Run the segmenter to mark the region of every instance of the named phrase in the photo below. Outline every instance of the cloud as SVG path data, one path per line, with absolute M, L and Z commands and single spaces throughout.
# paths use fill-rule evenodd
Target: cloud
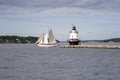
M 81 7 L 88 8 L 93 8 L 93 9 L 97 8 L 101 9 L 106 8 L 106 9 L 111 8 L 112 9 L 116 8 L 119 9 L 120 7 L 119 3 L 120 5 L 120 0 L 0 0 L 0 5 L 12 6 L 21 7 L 55 7 L 53 8 L 60 7 L 79 7 L 83 8 Z
M 63 16 L 63 17 L 67 16 L 71 17 L 75 16 L 73 17 L 89 16 L 93 16 L 110 15 L 119 15 L 120 7 L 120 0 L 0 0 L 0 18 L 9 18 L 7 19 L 12 18 L 14 19 L 18 18 L 22 18 L 20 19 L 24 18 L 28 19 L 33 18 L 31 19 L 37 18 L 51 16 Z

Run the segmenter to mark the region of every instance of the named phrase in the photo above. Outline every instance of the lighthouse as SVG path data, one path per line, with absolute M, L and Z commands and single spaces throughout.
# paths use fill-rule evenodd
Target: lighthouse
M 70 32 L 70 36 L 68 40 L 69 44 L 72 45 L 78 45 L 80 41 L 78 38 L 78 31 L 77 31 L 75 26 L 73 26 L 71 31 Z

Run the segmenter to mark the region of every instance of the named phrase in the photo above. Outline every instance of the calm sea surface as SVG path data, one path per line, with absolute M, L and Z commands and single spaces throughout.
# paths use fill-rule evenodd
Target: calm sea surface
M 0 44 L 0 80 L 120 80 L 120 49 L 98 49 L 80 48 L 61 48 L 57 47 L 49 48 L 41 48 L 34 44 Z

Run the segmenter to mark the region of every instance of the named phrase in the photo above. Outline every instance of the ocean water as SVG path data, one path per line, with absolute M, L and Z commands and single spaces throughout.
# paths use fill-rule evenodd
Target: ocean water
M 99 49 L 79 48 L 59 48 L 59 45 L 58 47 L 48 48 L 41 48 L 34 44 L 0 44 L 0 80 L 120 80 L 120 49 Z

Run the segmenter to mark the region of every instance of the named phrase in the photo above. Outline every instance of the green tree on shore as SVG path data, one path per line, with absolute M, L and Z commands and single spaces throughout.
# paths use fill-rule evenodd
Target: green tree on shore
M 5 35 L 7 36 L 0 36 L 0 43 L 35 43 L 38 38 L 38 37 L 29 36 L 27 37 L 15 36 L 11 36 Z

